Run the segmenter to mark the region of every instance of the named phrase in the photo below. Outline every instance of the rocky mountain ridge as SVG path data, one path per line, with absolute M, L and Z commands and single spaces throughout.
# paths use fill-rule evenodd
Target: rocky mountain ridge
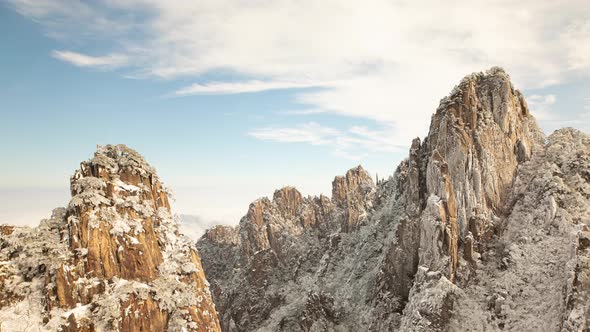
M 538 128 L 522 94 L 512 86 L 509 77 L 502 69 L 494 68 L 486 72 L 469 75 L 442 101 L 432 119 L 429 133 L 423 142 L 414 139 L 408 158 L 400 164 L 392 177 L 377 184 L 359 167 L 334 180 L 332 198 L 322 196 L 305 198 L 292 187 L 276 191 L 273 198 L 255 201 L 237 228 L 220 226 L 207 231 L 197 244 L 219 313 L 222 331 L 469 331 L 583 331 L 590 328 L 587 312 L 586 232 L 590 206 L 588 164 L 590 157 L 588 136 L 572 129 L 561 130 L 546 138 Z M 550 260 L 538 260 L 545 256 L 547 242 L 557 247 Z M 535 280 L 537 292 L 527 288 L 527 280 Z M 555 291 L 542 292 L 544 287 Z
M 508 75 L 498 67 L 465 77 L 441 103 L 433 116 L 427 138 L 413 140 L 407 159 L 401 162 L 392 176 L 376 183 L 360 165 L 333 179 L 331 196 L 305 197 L 292 186 L 277 190 L 272 197 L 255 200 L 237 227 L 219 226 L 209 229 L 196 244 L 180 233 L 178 223 L 171 215 L 168 193 L 152 168 L 137 152 L 123 145 L 100 146 L 92 159 L 82 163 L 71 179 L 72 198 L 68 207 L 54 210 L 52 217 L 33 229 L 0 225 L 0 331 L 486 331 L 585 331 L 590 330 L 590 136 L 568 127 L 547 137 L 539 130 L 522 94 L 513 86 Z

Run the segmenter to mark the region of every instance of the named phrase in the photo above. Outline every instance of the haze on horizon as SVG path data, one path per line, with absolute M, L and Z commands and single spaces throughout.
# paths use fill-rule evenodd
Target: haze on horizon
M 464 75 L 494 66 L 504 67 L 524 96 L 546 134 L 565 125 L 590 132 L 590 1 L 572 0 L 566 6 L 554 1 L 452 1 L 372 1 L 361 6 L 356 1 L 264 1 L 206 0 L 197 2 L 138 0 L 121 1 L 1 0 L 0 5 L 0 33 L 4 48 L 0 55 L 0 113 L 0 149 L 2 153 L 0 181 L 0 223 L 35 225 L 55 207 L 68 203 L 69 177 L 80 161 L 90 158 L 97 144 L 125 143 L 145 156 L 176 194 L 175 213 L 198 216 L 204 223 L 237 223 L 252 201 L 288 184 L 307 194 L 330 194 L 332 178 L 361 163 L 372 175 L 389 176 L 406 153 L 412 138 L 427 134 L 429 119 L 440 101 Z

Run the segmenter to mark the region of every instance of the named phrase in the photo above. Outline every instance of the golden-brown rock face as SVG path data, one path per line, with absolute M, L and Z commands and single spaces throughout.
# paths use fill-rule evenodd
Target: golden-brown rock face
M 27 243 L 37 241 L 43 246 L 48 246 L 60 254 L 53 258 L 49 267 L 39 256 L 37 270 L 28 277 L 34 281 L 38 279 L 43 304 L 38 324 L 50 330 L 79 331 L 220 331 L 217 315 L 197 251 L 191 241 L 179 233 L 177 223 L 172 219 L 167 194 L 154 171 L 139 154 L 123 145 L 100 147 L 92 159 L 82 163 L 71 179 L 72 199 L 67 209 L 47 223 L 48 227 L 39 227 L 28 232 L 19 230 L 11 232 L 1 230 L 8 244 L 6 251 L 21 238 L 28 238 L 42 230 L 53 237 L 28 239 Z M 11 278 L 18 278 L 24 263 L 19 260 L 9 260 L 15 253 L 7 253 L 9 264 L 16 269 Z M 11 250 L 25 254 L 35 254 L 32 250 L 13 245 Z M 43 241 L 57 242 L 44 245 Z M 29 260 L 28 264 L 36 265 Z
M 332 199 L 322 195 L 318 197 L 303 197 L 295 187 L 286 187 L 275 191 L 272 200 L 265 197 L 257 200 L 250 204 L 247 214 L 240 223 L 239 228 L 231 232 L 227 229 L 215 228 L 208 232 L 205 236 L 209 241 L 220 244 L 234 243 L 241 246 L 245 257 L 252 259 L 257 252 L 270 249 L 280 257 L 288 245 L 286 238 L 297 236 L 309 229 L 333 227 L 332 221 L 339 220 L 340 231 L 347 232 L 357 229 L 367 218 L 367 213 L 371 209 L 376 198 L 376 187 L 371 177 L 362 167 L 359 166 L 348 171 L 345 176 L 336 176 L 333 182 L 333 194 Z M 241 239 L 237 242 L 233 237 L 238 233 Z
M 234 245 L 234 246 L 239 244 L 239 235 L 235 228 L 230 226 L 219 225 L 207 230 L 204 235 L 207 239 L 220 245 Z
M 541 143 L 540 132 L 534 119 L 530 114 L 522 94 L 513 87 L 507 74 L 501 68 L 493 68 L 485 74 L 474 74 L 466 77 L 449 96 L 443 100 L 432 120 L 428 137 L 420 148 L 424 166 L 421 176 L 424 189 L 422 202 L 434 204 L 437 197 L 442 231 L 439 235 L 443 240 L 443 250 L 450 259 L 447 275 L 452 282 L 458 267 L 459 244 L 470 235 L 479 247 L 485 244 L 486 234 L 494 231 L 494 219 L 504 214 L 505 204 L 519 164 L 529 159 L 534 148 Z M 432 258 L 438 256 L 429 245 L 433 234 L 427 234 L 422 243 L 422 264 L 437 269 L 441 266 L 431 266 Z
M 12 234 L 14 230 L 14 226 L 4 225 L 0 225 L 0 234 L 3 235 L 10 235 Z
M 366 218 L 367 212 L 372 208 L 375 186 L 371 177 L 361 166 L 359 166 L 348 171 L 345 176 L 338 176 L 333 180 L 332 198 L 336 205 L 344 209 L 345 215 L 342 226 L 343 231 L 348 232 L 357 229 L 362 220 Z

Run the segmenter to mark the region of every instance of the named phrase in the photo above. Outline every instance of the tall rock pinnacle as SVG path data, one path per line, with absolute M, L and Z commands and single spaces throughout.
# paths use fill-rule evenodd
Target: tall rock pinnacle
M 15 229 L 11 235 L 2 236 L 2 259 L 6 260 L 11 272 L 4 280 L 4 286 L 8 283 L 29 282 L 29 295 L 34 294 L 42 300 L 35 305 L 20 294 L 6 301 L 16 307 L 25 305 L 39 313 L 29 323 L 50 330 L 75 331 L 220 331 L 217 315 L 197 252 L 189 239 L 178 232 L 178 225 L 171 217 L 168 196 L 154 170 L 137 152 L 123 145 L 99 147 L 92 159 L 82 163 L 71 179 L 72 198 L 67 209 L 56 210 L 51 220 L 43 222 L 37 229 Z M 18 327 L 16 312 L 11 316 L 2 310 L 3 328 Z M 15 254 L 22 258 L 11 259 Z
M 422 168 L 415 171 L 419 174 L 418 182 L 424 189 L 413 204 L 425 206 L 426 210 L 434 212 L 421 222 L 424 235 L 421 240 L 421 260 L 423 264 L 437 268 L 441 252 L 450 256 L 450 261 L 446 273 L 452 281 L 458 265 L 459 244 L 465 241 L 466 237 L 473 237 L 474 245 L 481 245 L 494 229 L 494 220 L 506 213 L 505 203 L 519 164 L 529 159 L 534 148 L 542 142 L 542 136 L 520 92 L 513 87 L 508 76 L 502 69 L 493 68 L 485 74 L 475 74 L 465 77 L 447 98 L 443 99 L 432 120 L 429 133 L 417 154 L 421 160 L 416 162 Z M 437 248 L 433 240 L 442 238 L 443 248 Z

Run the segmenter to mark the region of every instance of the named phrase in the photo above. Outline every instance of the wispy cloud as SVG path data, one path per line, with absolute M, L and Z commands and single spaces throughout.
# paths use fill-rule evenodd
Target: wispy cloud
M 569 51 L 567 54 L 568 58 L 568 63 L 571 69 L 578 71 L 586 71 L 590 70 L 590 19 L 587 15 L 585 19 L 576 20 L 569 24 L 563 33 L 561 38 Z
M 231 0 L 199 1 L 161 1 L 151 0 L 78 2 L 70 7 L 65 0 L 8 0 L 18 12 L 42 24 L 50 34 L 67 35 L 69 40 L 90 44 L 98 38 L 110 41 L 109 48 L 122 57 L 115 60 L 75 53 L 68 56 L 72 64 L 109 68 L 129 66 L 127 77 L 193 78 L 201 82 L 206 78 L 204 74 L 223 70 L 251 80 L 243 82 L 207 82 L 191 85 L 172 93 L 177 96 L 255 92 L 282 89 L 298 89 L 322 84 L 326 89 L 303 89 L 296 92 L 295 100 L 306 109 L 376 121 L 393 130 L 381 134 L 397 144 L 408 144 L 411 138 L 426 133 L 428 121 L 441 96 L 446 95 L 463 75 L 497 65 L 505 67 L 519 88 L 528 90 L 590 76 L 590 29 L 588 0 L 570 0 L 566 6 L 556 1 L 523 0 L 509 5 L 504 1 L 456 1 L 451 4 L 434 0 L 402 1 L 377 0 L 361 4 L 353 0 L 258 1 L 254 3 Z M 114 61 L 117 65 L 97 65 Z M 75 48 L 84 53 L 84 47 Z
M 200 216 L 194 215 L 190 215 L 182 214 L 178 216 L 181 222 L 180 227 L 182 234 L 189 236 L 192 240 L 197 241 L 204 234 L 206 230 L 211 228 L 217 225 L 222 224 L 220 222 L 206 219 Z
M 315 108 L 305 108 L 307 109 L 293 110 L 289 110 L 277 112 L 278 114 L 287 115 L 308 115 L 325 113 L 327 111 L 326 110 Z
M 119 15 L 108 5 L 108 1 L 96 1 L 92 2 L 63 0 L 48 0 L 44 1 L 28 0 L 4 0 L 6 4 L 25 17 L 29 17 L 46 28 L 45 34 L 63 41 L 75 40 L 76 44 L 85 43 L 94 44 L 97 40 L 102 39 L 108 42 L 115 38 L 120 38 L 129 34 L 136 34 L 143 28 L 135 24 L 136 14 Z
M 123 66 L 127 64 L 129 60 L 127 56 L 119 54 L 111 54 L 104 56 L 91 56 L 79 53 L 68 51 L 54 51 L 50 54 L 55 58 L 79 67 L 109 68 L 114 68 Z
M 328 145 L 334 142 L 334 141 L 343 134 L 334 128 L 324 127 L 314 122 L 310 122 L 296 127 L 268 127 L 255 129 L 249 132 L 249 135 L 258 139 L 263 140 L 287 143 L 306 143 L 314 145 Z
M 551 93 L 547 95 L 532 95 L 527 97 L 527 101 L 532 113 L 545 129 L 551 131 L 566 127 L 573 127 L 586 132 L 590 131 L 590 98 L 585 98 L 584 101 L 583 111 L 581 110 L 577 111 L 566 117 L 561 114 L 554 111 L 552 109 L 557 101 L 557 97 Z
M 554 116 L 551 112 L 551 108 L 555 103 L 557 101 L 557 97 L 553 94 L 549 94 L 545 95 L 532 95 L 527 97 L 527 102 L 530 109 L 534 116 L 540 121 L 546 121 L 553 120 Z
M 222 82 L 196 83 L 178 90 L 172 94 L 176 96 L 199 95 L 212 95 L 231 94 L 250 93 L 274 90 L 291 89 L 297 89 L 326 86 L 326 83 L 312 82 L 292 82 L 268 81 L 250 80 L 252 81 L 240 82 Z
M 335 155 L 350 159 L 359 160 L 371 152 L 390 152 L 399 151 L 400 147 L 388 138 L 392 137 L 392 133 L 386 130 L 382 131 L 371 130 L 367 127 L 355 126 L 351 127 L 346 130 L 340 130 L 330 127 L 323 126 L 314 122 L 310 122 L 292 127 L 267 127 L 251 130 L 248 135 L 261 140 L 285 143 L 304 143 L 317 146 L 325 146 L 332 150 Z

